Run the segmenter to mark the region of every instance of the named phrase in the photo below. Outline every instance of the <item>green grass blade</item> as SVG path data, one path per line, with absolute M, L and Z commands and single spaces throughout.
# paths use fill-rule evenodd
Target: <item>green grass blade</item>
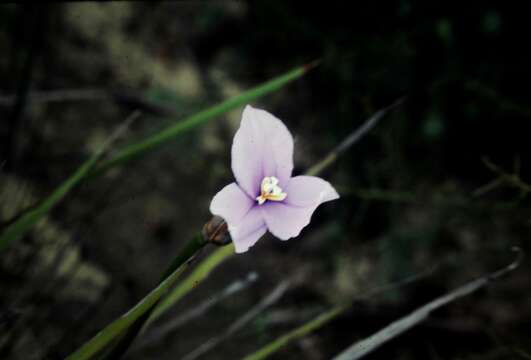
M 230 257 L 235 255 L 234 244 L 232 243 L 215 250 L 210 256 L 200 263 L 192 273 L 166 296 L 155 309 L 149 321 L 153 321 L 166 311 L 181 299 L 196 286 L 207 277 L 217 266 Z
M 4 250 L 13 242 L 21 238 L 41 219 L 73 189 L 93 168 L 102 155 L 110 145 L 128 126 L 135 119 L 139 116 L 139 112 L 135 112 L 116 130 L 94 154 L 87 160 L 65 181 L 45 199 L 40 204 L 26 212 L 15 221 L 6 227 L 0 235 L 0 251 Z
M 89 359 L 98 354 L 109 344 L 125 332 L 127 339 L 123 344 L 119 342 L 119 351 L 125 351 L 140 329 L 162 297 L 176 282 L 184 270 L 189 266 L 191 258 L 206 244 L 200 235 L 193 239 L 185 246 L 183 250 L 177 257 L 178 261 L 174 261 L 170 266 L 159 285 L 140 301 L 130 310 L 119 318 L 114 321 L 101 331 L 67 358 L 69 360 L 80 360 Z M 126 332 L 130 327 L 134 328 L 134 332 Z M 115 353 L 114 349 L 110 352 Z
M 184 270 L 186 266 L 183 265 L 176 270 L 164 281 L 144 298 L 133 308 L 121 317 L 113 322 L 101 331 L 97 335 L 71 355 L 66 358 L 70 360 L 76 360 L 89 359 L 93 356 L 98 353 L 108 344 L 130 326 L 156 303 L 167 289 L 174 283 Z
M 237 96 L 224 101 L 212 107 L 197 113 L 180 121 L 169 127 L 139 142 L 130 145 L 124 148 L 109 160 L 97 168 L 92 175 L 97 175 L 112 167 L 123 164 L 130 160 L 136 158 L 176 137 L 181 134 L 192 129 L 229 111 L 282 88 L 292 81 L 299 78 L 316 65 L 316 63 L 312 63 L 294 69 L 284 74 L 272 79 Z
M 429 317 L 432 312 L 455 301 L 467 296 L 488 285 L 513 271 L 520 266 L 523 259 L 523 253 L 521 249 L 517 247 L 513 247 L 512 251 L 516 253 L 516 259 L 508 265 L 494 272 L 485 275 L 475 280 L 469 282 L 437 298 L 422 306 L 405 316 L 397 320 L 366 338 L 353 344 L 332 359 L 335 360 L 356 360 L 361 358 L 375 350 L 384 344 L 400 335 L 423 322 Z
M 64 182 L 50 195 L 39 205 L 35 208 L 30 210 L 23 215 L 16 221 L 5 228 L 0 237 L 0 251 L 4 250 L 13 242 L 21 238 L 64 197 L 88 172 L 94 165 L 100 156 L 100 155 L 97 153 L 92 156 L 76 170 L 77 171 Z
M 342 154 L 367 135 L 386 114 L 400 105 L 404 102 L 404 98 L 400 98 L 390 105 L 377 111 L 359 127 L 342 140 L 331 152 L 320 161 L 307 170 L 306 175 L 316 176 L 336 161 Z
M 348 303 L 338 304 L 310 321 L 280 337 L 253 353 L 244 358 L 247 360 L 253 360 L 264 359 L 273 354 L 287 345 L 294 340 L 298 339 L 320 328 L 350 308 L 354 299 L 353 299 Z M 357 299 L 367 299 L 377 294 L 409 284 L 432 273 L 435 268 L 431 268 L 422 273 L 413 275 L 403 279 L 403 280 L 378 287 L 368 292 L 361 296 L 358 296 Z
M 198 283 L 206 278 L 214 268 L 230 256 L 235 254 L 234 249 L 234 245 L 230 244 L 215 251 L 207 258 L 183 281 L 177 286 L 166 296 L 154 304 L 125 331 L 125 334 L 108 354 L 104 356 L 104 359 L 114 359 L 119 358 L 125 353 L 141 330 L 157 317 L 178 301 L 194 288 Z M 197 242 L 191 242 L 184 250 L 182 255 L 177 257 L 163 277 L 163 279 L 170 275 L 172 271 L 176 268 L 176 264 L 181 264 L 198 251 Z
M 426 318 L 430 312 L 459 298 L 467 295 L 515 270 L 521 263 L 523 259 L 523 253 L 520 248 L 516 247 L 512 249 L 517 255 L 516 259 L 506 267 L 484 276 L 440 297 L 416 310 L 412 313 L 378 332 L 367 339 L 355 344 L 333 359 L 342 360 L 355 360 L 370 352 L 387 341 L 410 328 Z M 354 299 L 349 303 L 339 304 L 299 327 L 274 340 L 255 352 L 246 356 L 243 360 L 258 360 L 265 359 L 287 345 L 294 340 L 298 339 L 320 328 L 350 308 Z M 430 275 L 436 268 L 432 267 L 426 271 L 407 277 L 400 281 L 381 286 L 370 291 L 356 299 L 367 299 L 374 295 L 404 286 Z
M 285 346 L 289 343 L 306 335 L 323 326 L 335 318 L 350 306 L 336 306 L 299 327 L 276 339 L 257 351 L 245 357 L 244 360 L 258 360 L 265 359 Z

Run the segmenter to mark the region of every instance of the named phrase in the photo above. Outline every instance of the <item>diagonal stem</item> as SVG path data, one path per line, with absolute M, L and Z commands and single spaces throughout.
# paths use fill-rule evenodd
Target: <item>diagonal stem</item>
M 356 360 L 361 358 L 375 350 L 385 343 L 410 329 L 424 321 L 435 310 L 452 302 L 472 293 L 514 270 L 521 264 L 524 256 L 523 251 L 517 247 L 513 247 L 511 250 L 517 253 L 516 259 L 508 265 L 494 272 L 481 277 L 462 286 L 418 308 L 408 315 L 394 322 L 365 339 L 355 343 L 336 356 L 333 360 Z
M 375 113 L 363 124 L 353 132 L 350 134 L 327 155 L 320 161 L 307 170 L 306 175 L 312 175 L 314 176 L 320 173 L 326 168 L 336 161 L 339 156 L 341 155 L 365 136 L 369 131 L 373 129 L 380 120 L 388 113 L 400 105 L 405 101 L 404 96 L 394 102 L 390 105 L 384 108 L 379 110 Z

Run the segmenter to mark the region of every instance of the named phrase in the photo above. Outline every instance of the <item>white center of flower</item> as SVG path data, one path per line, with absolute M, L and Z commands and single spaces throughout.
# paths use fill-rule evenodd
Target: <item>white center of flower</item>
M 266 200 L 275 201 L 281 201 L 285 199 L 287 194 L 281 191 L 283 190 L 278 186 L 278 179 L 273 176 L 269 177 L 264 177 L 261 183 L 261 194 L 256 199 L 259 205 L 262 205 Z

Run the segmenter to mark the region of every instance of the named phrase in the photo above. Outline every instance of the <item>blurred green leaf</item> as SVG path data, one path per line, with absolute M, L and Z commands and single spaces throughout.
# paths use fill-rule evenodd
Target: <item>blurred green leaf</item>
M 306 335 L 323 326 L 335 318 L 350 306 L 348 305 L 339 305 L 327 311 L 299 327 L 276 339 L 252 354 L 246 356 L 243 360 L 258 360 L 265 359 L 285 346 L 289 343 Z
M 495 11 L 489 11 L 484 15 L 483 22 L 483 28 L 485 32 L 490 33 L 495 33 L 499 31 L 502 23 L 501 18 L 499 13 Z
M 452 27 L 452 23 L 450 19 L 444 18 L 440 20 L 439 20 L 436 25 L 436 30 L 437 34 L 443 41 L 446 45 L 448 45 L 452 42 L 453 34 Z
M 15 221 L 6 227 L 0 235 L 0 251 L 5 250 L 12 242 L 21 238 L 41 219 L 71 191 L 93 168 L 103 154 L 112 143 L 128 126 L 135 119 L 139 116 L 139 112 L 135 112 L 120 126 L 90 158 L 86 161 L 65 181 L 45 199 L 40 204 L 26 212 Z
M 425 136 L 429 138 L 436 138 L 440 137 L 444 130 L 444 123 L 439 113 L 433 111 L 428 117 L 423 127 L 423 131 Z

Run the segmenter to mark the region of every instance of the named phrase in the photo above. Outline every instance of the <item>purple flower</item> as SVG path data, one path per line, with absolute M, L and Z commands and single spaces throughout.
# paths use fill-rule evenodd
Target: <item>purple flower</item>
M 293 138 L 284 123 L 266 111 L 248 106 L 244 109 L 240 126 L 235 135 L 232 146 L 232 170 L 236 181 L 226 186 L 215 195 L 210 205 L 210 211 L 215 215 L 222 217 L 226 222 L 237 253 L 245 252 L 259 240 L 268 230 L 279 239 L 286 240 L 298 236 L 302 229 L 309 224 L 312 214 L 321 203 L 337 199 L 339 196 L 333 187 L 326 181 L 320 178 L 311 176 L 301 176 L 291 177 L 293 166 Z

